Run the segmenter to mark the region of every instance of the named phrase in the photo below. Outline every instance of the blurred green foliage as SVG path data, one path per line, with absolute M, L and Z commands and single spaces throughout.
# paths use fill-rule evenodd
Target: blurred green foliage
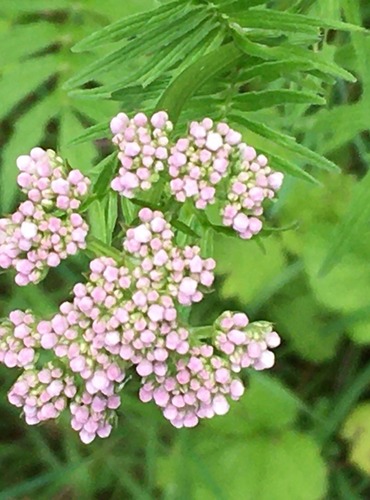
M 247 61 L 235 75 L 232 67 L 242 56 L 224 49 L 219 57 L 213 52 L 231 40 L 229 31 L 203 13 L 201 0 L 174 10 L 168 21 L 168 30 L 158 29 L 154 16 L 148 14 L 138 29 L 147 46 L 141 53 L 130 34 L 133 24 L 122 21 L 118 35 L 108 27 L 108 39 L 86 37 L 107 24 L 159 6 L 154 0 L 52 0 L 2 0 L 0 7 L 0 114 L 1 125 L 0 212 L 10 211 L 16 203 L 15 158 L 37 143 L 47 147 L 58 147 L 72 165 L 103 181 L 106 162 L 93 167 L 111 149 L 103 139 L 109 117 L 117 110 L 152 109 L 158 101 L 175 106 L 181 128 L 187 119 L 209 114 L 215 118 L 227 117 L 243 129 L 245 139 L 270 155 L 272 162 L 289 173 L 279 200 L 270 210 L 267 226 L 271 233 L 257 242 L 242 242 L 219 233 L 214 240 L 214 253 L 218 263 L 218 293 L 211 294 L 193 313 L 192 322 L 205 325 L 227 307 L 244 310 L 254 319 L 265 318 L 274 322 L 283 339 L 272 375 L 256 374 L 248 377 L 248 388 L 241 402 L 233 405 L 227 416 L 203 423 L 196 430 L 173 430 L 153 405 L 143 405 L 136 400 L 137 380 L 132 381 L 125 387 L 118 426 L 110 438 L 85 447 L 65 421 L 28 429 L 6 400 L 6 392 L 17 375 L 0 367 L 0 498 L 83 498 L 301 500 L 333 499 L 354 500 L 370 497 L 370 362 L 370 249 L 368 188 L 369 182 L 370 36 L 325 28 L 319 41 L 313 42 L 318 29 L 304 22 L 299 33 L 286 16 L 284 28 L 289 32 L 289 52 L 281 52 L 279 23 L 269 19 L 276 36 L 264 31 L 262 43 L 252 28 L 250 40 L 233 33 Z M 354 25 L 370 26 L 370 6 L 367 0 L 223 1 L 214 2 L 233 20 L 249 22 L 244 9 L 266 3 L 282 12 L 308 14 L 330 27 L 344 19 Z M 4 314 L 17 307 L 30 307 L 42 314 L 53 312 L 86 267 L 87 257 L 80 256 L 57 268 L 39 287 L 15 288 L 5 274 L 0 275 L 0 310 Z M 105 202 L 97 201 L 90 211 L 100 238 L 110 244 L 110 230 L 102 236 L 99 224 L 113 228 L 118 212 L 115 196 Z M 299 50 L 301 44 L 313 47 L 315 60 L 307 62 Z M 206 77 L 199 70 L 205 56 L 212 67 Z M 108 69 L 103 63 L 111 53 L 115 54 Z M 123 204 L 123 213 L 127 215 L 131 206 Z M 189 91 L 187 106 L 184 96 Z

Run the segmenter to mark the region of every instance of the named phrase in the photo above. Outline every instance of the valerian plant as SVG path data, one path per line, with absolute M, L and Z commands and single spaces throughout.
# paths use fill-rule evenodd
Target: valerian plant
M 226 311 L 211 325 L 195 329 L 189 322 L 190 308 L 212 290 L 217 263 L 212 256 L 213 235 L 219 231 L 235 238 L 262 240 L 270 230 L 264 224 L 286 174 L 317 182 L 304 165 L 335 171 L 335 164 L 296 142 L 294 138 L 270 126 L 270 122 L 281 123 L 293 104 L 301 115 L 324 103 L 325 88 L 339 78 L 355 81 L 353 76 L 320 53 L 320 41 L 326 30 L 358 30 L 357 26 L 308 17 L 304 12 L 310 2 L 294 1 L 288 10 L 281 10 L 281 2 L 245 1 L 212 2 L 175 0 L 149 12 L 126 18 L 88 36 L 74 47 L 75 52 L 99 50 L 99 56 L 64 84 L 72 96 L 88 99 L 118 101 L 119 113 L 87 129 L 73 144 L 109 137 L 115 150 L 95 166 L 70 165 L 55 152 L 37 147 L 18 158 L 18 184 L 26 197 L 14 213 L 0 220 L 0 268 L 12 270 L 17 286 L 41 282 L 48 270 L 79 251 L 93 257 L 86 280 L 75 285 L 71 296 L 52 317 L 38 318 L 30 311 L 15 310 L 0 324 L 0 361 L 10 368 L 17 367 L 23 370 L 8 394 L 9 402 L 21 408 L 28 425 L 59 417 L 68 408 L 72 426 L 85 444 L 110 434 L 129 374 L 134 371 L 141 380 L 140 401 L 153 401 L 175 427 L 193 427 L 202 419 L 228 413 L 230 400 L 240 400 L 245 388 L 239 374 L 242 369 L 264 370 L 273 367 L 280 338 L 269 321 L 250 322 L 246 313 Z M 258 144 L 256 148 L 242 137 L 252 133 Z M 107 54 L 100 56 L 107 45 Z

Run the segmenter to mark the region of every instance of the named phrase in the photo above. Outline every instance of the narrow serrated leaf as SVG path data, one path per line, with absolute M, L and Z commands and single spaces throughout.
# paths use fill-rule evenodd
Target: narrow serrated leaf
M 318 0 L 297 0 L 296 2 L 291 5 L 287 10 L 293 13 L 303 13 L 308 11 L 317 1 Z
M 199 45 L 202 41 L 216 26 L 215 22 L 212 20 L 205 22 L 200 28 L 199 25 L 209 16 L 206 14 L 204 15 L 200 15 L 195 21 L 193 28 L 190 23 L 187 26 L 188 30 L 184 33 L 184 37 L 181 41 L 176 40 L 168 47 L 168 51 L 166 55 L 159 53 L 157 58 L 152 58 L 151 65 L 154 67 L 138 80 L 144 87 L 148 86 L 159 77 L 163 75 L 165 71 L 169 70 L 177 63 L 181 61 Z
M 103 198 L 109 190 L 110 183 L 115 173 L 116 168 L 117 164 L 117 154 L 118 153 L 114 152 L 102 160 L 99 164 L 95 166 L 94 170 L 100 172 L 99 175 L 93 185 L 92 191 L 98 199 Z
M 295 73 L 303 71 L 313 70 L 314 66 L 310 61 L 307 62 L 284 59 L 279 61 L 266 62 L 252 65 L 242 70 L 238 75 L 238 81 L 243 82 L 247 82 L 253 79 L 258 78 L 263 79 L 263 83 L 267 83 L 288 75 L 292 73 Z
M 206 54 L 215 50 L 221 46 L 224 40 L 226 35 L 225 30 L 218 26 L 218 27 L 208 34 L 204 41 L 192 50 L 192 51 L 188 56 L 179 66 L 174 69 L 174 76 L 176 76 L 186 69 L 186 68 L 195 63 L 198 59 Z
M 145 87 L 149 85 L 168 71 L 177 63 L 185 58 L 209 33 L 209 32 L 217 26 L 213 20 L 206 21 L 209 13 L 201 13 L 193 16 L 189 21 L 178 28 L 175 40 L 151 57 L 135 72 L 113 86 L 115 92 L 123 89 L 134 82 L 138 82 Z M 202 22 L 203 26 L 197 28 Z M 105 90 L 109 90 L 109 87 Z
M 350 24 L 339 21 L 320 19 L 309 16 L 268 9 L 259 8 L 257 9 L 249 9 L 239 14 L 235 17 L 235 21 L 240 23 L 249 28 L 255 28 L 276 30 L 286 32 L 314 33 L 320 28 L 333 29 L 347 31 L 366 31 L 363 27 Z
M 330 171 L 340 171 L 339 167 L 329 160 L 306 147 L 296 142 L 295 138 L 282 133 L 275 130 L 262 123 L 251 120 L 244 116 L 233 114 L 229 118 L 238 123 L 246 127 L 252 131 L 268 139 L 294 153 L 305 158 L 307 161 L 311 161 L 316 167 Z
M 180 231 L 189 236 L 195 238 L 200 238 L 199 234 L 198 234 L 190 227 L 181 221 L 177 219 L 172 219 L 171 221 L 171 225 Z
M 235 41 L 240 49 L 244 51 L 246 54 L 266 60 L 277 60 L 286 59 L 300 63 L 310 63 L 318 70 L 324 73 L 328 73 L 336 77 L 339 77 L 351 82 L 355 82 L 356 79 L 353 75 L 336 64 L 325 60 L 320 52 L 314 52 L 311 50 L 296 46 L 290 46 L 284 45 L 272 47 L 253 42 L 247 38 L 244 33 L 241 33 L 240 29 L 234 25 L 233 27 L 234 37 Z
M 111 97 L 114 100 L 122 101 L 127 102 L 143 102 L 143 98 L 145 101 L 149 101 L 157 97 L 162 93 L 169 83 L 170 79 L 168 78 L 163 78 L 156 81 L 152 83 L 145 89 L 145 94 L 142 85 L 136 85 L 128 86 L 116 91 L 112 92 Z
M 133 202 L 126 198 L 122 197 L 121 198 L 121 208 L 125 224 L 127 225 L 131 225 L 136 216 L 137 211 L 138 211 L 137 207 Z
M 108 121 L 104 121 L 104 122 L 97 124 L 87 128 L 83 133 L 71 140 L 68 144 L 70 146 L 80 144 L 98 139 L 104 138 L 110 135 L 109 125 Z
M 183 107 L 189 98 L 204 84 L 210 79 L 222 71 L 234 66 L 243 58 L 243 54 L 234 44 L 230 43 L 219 48 L 204 56 L 187 68 L 173 80 L 161 97 L 157 105 L 157 109 L 166 109 L 169 113 L 173 122 L 177 122 Z
M 111 245 L 113 233 L 117 222 L 118 214 L 118 194 L 113 191 L 109 191 L 105 199 L 105 211 L 107 239 L 106 244 Z
M 267 153 L 271 164 L 274 169 L 279 170 L 292 176 L 309 182 L 317 185 L 321 186 L 321 184 L 317 179 L 294 163 L 288 160 L 270 152 L 268 148 L 264 145 L 261 149 L 262 151 Z
M 163 47 L 168 45 L 178 38 L 179 29 L 180 23 L 189 23 L 194 15 L 197 15 L 197 10 L 182 9 L 166 21 L 155 26 L 151 29 L 149 29 L 139 36 L 129 41 L 125 45 L 92 63 L 79 73 L 67 81 L 64 86 L 67 89 L 72 89 L 92 79 L 96 79 L 108 71 L 116 66 L 136 59 L 140 56 L 145 56 L 147 51 L 154 52 L 158 51 Z
M 176 1 L 169 3 L 158 8 L 141 13 L 129 16 L 119 20 L 90 35 L 77 43 L 72 49 L 73 52 L 81 52 L 95 49 L 103 45 L 120 41 L 130 36 L 137 34 L 137 31 L 145 25 L 145 28 L 148 29 L 148 25 L 153 25 L 161 21 L 165 18 L 174 13 L 174 11 L 180 8 L 179 1 L 177 0 Z
M 106 225 L 105 214 L 105 200 L 95 200 L 90 206 L 88 210 L 88 217 L 90 224 L 89 237 L 94 237 L 100 240 L 106 244 L 109 244 L 110 237 L 108 234 Z
M 250 92 L 236 95 L 233 100 L 238 109 L 249 111 L 254 111 L 274 106 L 288 104 L 287 103 L 324 105 L 326 102 L 324 98 L 312 92 L 306 92 L 287 89 L 282 89 L 280 90 L 267 90 Z

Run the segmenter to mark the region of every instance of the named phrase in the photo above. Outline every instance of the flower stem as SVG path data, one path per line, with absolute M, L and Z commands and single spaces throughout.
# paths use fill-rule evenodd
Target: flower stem
M 118 262 L 122 262 L 124 260 L 123 253 L 107 244 L 97 238 L 93 236 L 89 236 L 87 239 L 87 249 L 94 253 L 97 257 L 104 256 L 110 257 Z

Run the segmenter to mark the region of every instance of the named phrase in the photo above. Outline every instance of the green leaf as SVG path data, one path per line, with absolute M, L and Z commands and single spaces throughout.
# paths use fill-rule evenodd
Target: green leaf
M 161 460 L 159 468 L 161 472 L 161 484 L 165 489 L 169 498 L 180 498 L 178 487 L 182 483 L 187 485 L 187 493 L 193 500 L 225 500 L 241 498 L 245 500 L 286 500 L 290 498 L 297 500 L 309 500 L 325 498 L 327 487 L 327 471 L 318 446 L 310 436 L 293 431 L 273 434 L 260 434 L 244 439 L 238 437 L 233 440 L 224 438 L 220 448 L 220 440 L 223 434 L 218 434 L 218 439 L 201 440 L 200 434 L 184 448 Z M 244 425 L 240 421 L 239 426 Z
M 127 225 L 131 225 L 136 217 L 137 212 L 137 208 L 134 203 L 128 199 L 123 197 L 121 197 L 121 208 L 124 219 L 125 224 Z
M 92 191 L 97 197 L 99 199 L 103 198 L 107 193 L 109 189 L 111 181 L 115 173 L 117 164 L 117 154 L 118 153 L 114 152 L 102 160 L 99 164 L 94 167 L 94 171 L 96 170 L 100 173 L 93 186 Z
M 118 216 L 118 195 L 116 192 L 110 191 L 107 195 L 105 199 L 106 206 L 105 210 L 106 214 L 106 223 L 107 239 L 106 244 L 111 245 L 113 233 L 117 222 Z
M 326 102 L 324 98 L 312 92 L 306 92 L 287 89 L 283 89 L 279 90 L 272 90 L 254 91 L 236 95 L 233 100 L 238 109 L 246 111 L 254 111 L 275 106 L 289 103 L 300 104 L 309 104 L 324 105 Z
M 145 87 L 149 85 L 168 70 L 169 70 L 177 63 L 184 60 L 189 53 L 190 55 L 212 30 L 216 28 L 215 22 L 211 20 L 205 23 L 200 28 L 199 26 L 208 16 L 206 14 L 194 19 L 193 29 L 190 22 L 186 23 L 187 32 L 186 30 L 187 39 L 185 36 L 179 48 L 179 43 L 176 39 L 170 46 L 167 47 L 166 55 L 163 51 L 158 54 L 157 58 L 155 57 L 151 60 L 148 71 L 141 77 L 137 80 Z M 146 69 L 144 66 L 144 72 Z
M 318 1 L 316 0 L 297 0 L 296 2 L 289 7 L 289 10 L 294 13 L 301 13 L 306 12 Z
M 225 299 L 237 298 L 245 308 L 251 300 L 276 276 L 280 274 L 285 262 L 283 251 L 278 238 L 272 236 L 266 239 L 264 243 L 266 247 L 266 253 L 264 254 L 256 242 L 252 240 L 247 242 L 235 237 L 233 238 L 218 235 L 215 239 L 215 259 L 217 263 L 216 269 L 218 274 L 224 275 L 224 279 L 220 289 L 221 296 Z M 239 265 L 235 266 L 236 261 Z
M 90 206 L 88 210 L 88 217 L 90 222 L 89 227 L 90 225 L 89 236 L 95 238 L 103 242 L 104 244 L 109 245 L 110 243 L 110 236 L 108 233 L 106 223 L 105 204 L 105 200 L 95 200 Z
M 279 330 L 283 336 L 285 341 L 289 341 L 289 346 L 304 359 L 316 363 L 320 363 L 333 358 L 337 354 L 338 344 L 343 336 L 343 329 L 339 327 L 329 329 L 329 315 L 327 311 L 317 303 L 313 294 L 305 290 L 305 284 L 299 280 L 294 283 L 290 283 L 285 287 L 280 295 L 272 301 L 272 306 L 271 315 L 278 326 Z
M 240 23 L 249 28 L 257 28 L 265 30 L 276 30 L 286 32 L 315 34 L 320 27 L 323 28 L 347 31 L 366 31 L 363 27 L 350 24 L 338 21 L 319 19 L 309 16 L 268 9 L 258 8 L 259 9 L 248 10 L 238 15 L 235 20 Z
M 94 141 L 92 140 L 98 139 L 105 138 L 110 135 L 110 130 L 108 120 L 103 122 L 89 127 L 82 133 L 73 138 L 67 145 L 70 146 L 81 144 L 87 142 Z
M 60 117 L 59 148 L 63 156 L 69 163 L 72 167 L 80 170 L 89 176 L 93 166 L 93 162 L 97 154 L 97 150 L 91 142 L 80 143 L 71 145 L 71 139 L 80 135 L 84 127 L 79 119 L 71 108 L 67 107 L 62 109 Z
M 330 171 L 337 171 L 340 169 L 334 163 L 304 146 L 297 143 L 295 138 L 281 133 L 273 129 L 262 123 L 251 120 L 242 115 L 233 114 L 228 118 L 246 127 L 256 133 L 268 139 L 294 153 L 304 158 L 308 161 L 310 161 L 318 168 Z
M 14 67 L 4 73 L 0 79 L 0 95 L 7 96 L 6 100 L 3 100 L 0 111 L 0 118 L 4 118 L 18 102 L 37 90 L 43 84 L 55 74 L 58 68 L 58 64 L 54 56 L 47 56 L 42 58 L 32 59 L 24 61 L 21 65 Z
M 333 228 L 342 218 L 348 209 L 349 201 L 355 191 L 356 182 L 352 176 L 335 176 L 324 173 L 320 178 L 324 183 L 324 189 L 309 185 L 292 183 L 290 192 L 284 203 L 280 205 L 280 212 L 279 216 L 281 223 L 288 222 L 293 214 L 297 215 L 300 225 L 300 232 L 292 232 L 282 233 L 281 237 L 288 251 L 294 255 L 299 255 L 303 260 L 305 272 L 308 277 L 315 299 L 323 305 L 327 310 L 343 315 L 351 315 L 362 309 L 370 308 L 370 265 L 368 257 L 369 227 L 362 233 L 354 233 L 350 248 L 343 254 L 340 265 L 334 267 L 331 272 L 323 276 L 319 275 L 319 271 L 331 245 Z M 356 340 L 356 336 L 351 332 L 356 325 L 345 325 L 345 331 Z M 362 343 L 366 339 L 362 333 Z M 370 342 L 369 328 L 367 338 Z M 364 321 L 358 318 L 359 323 Z
M 343 218 L 335 228 L 331 237 L 328 252 L 322 265 L 320 271 L 321 276 L 325 275 L 337 265 L 345 254 L 352 249 L 354 241 L 361 237 L 368 226 L 370 215 L 369 193 L 370 189 L 370 171 L 355 188 L 347 211 Z
M 214 435 L 218 434 L 232 436 L 238 436 L 239 439 L 250 439 L 251 436 L 258 434 L 265 434 L 272 433 L 277 431 L 281 432 L 290 429 L 296 420 L 300 410 L 308 411 L 304 404 L 276 378 L 260 373 L 250 372 L 248 379 L 248 386 L 246 391 L 241 400 L 233 404 L 228 414 L 221 419 L 216 418 L 209 423 L 205 431 Z
M 219 73 L 227 69 L 235 66 L 243 57 L 242 53 L 234 44 L 230 43 L 219 48 L 202 57 L 187 68 L 172 81 L 161 97 L 157 105 L 157 109 L 164 109 L 168 111 L 172 121 L 176 123 L 183 107 L 191 96 L 209 80 L 213 78 Z
M 12 208 L 17 191 L 16 180 L 18 170 L 16 166 L 16 159 L 19 155 L 28 153 L 30 149 L 38 145 L 42 146 L 41 141 L 44 135 L 44 129 L 49 120 L 55 115 L 55 100 L 54 96 L 50 96 L 41 101 L 37 102 L 29 111 L 17 120 L 17 125 L 14 133 L 3 149 L 2 154 L 2 167 L 0 171 L 0 187 L 1 191 L 0 202 L 0 211 L 5 214 Z
M 331 437 L 341 428 L 352 409 L 364 394 L 366 394 L 368 387 L 370 375 L 370 370 L 369 366 L 367 366 L 359 372 L 351 382 L 332 402 L 328 411 L 327 417 L 322 421 L 322 425 L 317 430 L 317 436 L 323 446 L 329 442 Z
M 238 81 L 243 82 L 247 82 L 254 79 L 259 78 L 265 83 L 271 82 L 280 78 L 285 77 L 290 74 L 299 72 L 312 70 L 314 67 L 310 61 L 306 62 L 298 61 L 287 59 L 282 59 L 284 60 L 255 64 L 245 68 L 238 74 Z
M 119 41 L 137 34 L 137 31 L 144 27 L 147 29 L 148 25 L 156 25 L 178 10 L 180 6 L 177 0 L 159 8 L 126 17 L 107 26 L 100 30 L 93 33 L 76 44 L 72 49 L 75 52 L 81 52 L 95 49 L 100 46 Z
M 342 437 L 350 443 L 350 451 L 349 456 L 350 462 L 366 473 L 370 475 L 370 402 L 364 402 L 355 408 L 346 421 L 342 430 Z
M 0 66 L 13 65 L 19 59 L 23 59 L 31 54 L 35 53 L 59 41 L 60 35 L 58 31 L 57 26 L 51 23 L 40 22 L 22 25 L 11 26 L 11 31 L 10 29 L 0 34 Z
M 123 81 L 119 82 L 113 86 L 115 91 L 119 91 L 133 82 L 141 83 L 145 88 L 173 67 L 177 63 L 183 61 L 186 56 L 192 52 L 212 30 L 218 27 L 213 19 L 203 22 L 209 17 L 207 13 L 201 13 L 194 15 L 189 21 L 179 26 L 176 33 L 176 39 L 161 49 L 147 61 L 139 67 L 137 71 L 126 77 Z
M 224 452 L 215 461 L 216 457 L 210 458 L 210 467 L 216 481 L 221 485 L 227 485 L 228 498 L 238 498 L 242 497 L 246 500 L 252 500 L 257 498 L 261 500 L 286 500 L 288 490 L 291 497 L 297 500 L 312 500 L 324 497 L 327 488 L 326 467 L 324 462 L 320 455 L 320 449 L 313 439 L 307 435 L 292 431 L 275 436 L 257 436 L 249 441 L 234 443 L 234 445 L 225 447 Z M 202 496 L 206 489 L 202 485 L 194 498 L 206 500 L 210 495 Z M 314 476 L 315 481 L 311 481 Z
M 262 152 L 266 152 L 270 160 L 271 164 L 275 170 L 279 170 L 285 173 L 297 178 L 308 182 L 315 185 L 322 185 L 319 181 L 309 173 L 305 171 L 296 164 L 278 155 L 272 153 L 267 144 L 260 148 Z
M 30 12 L 45 11 L 45 12 L 66 9 L 70 9 L 71 7 L 70 0 L 53 0 L 52 4 L 49 0 L 32 0 L 31 2 L 23 0 L 11 0 L 13 1 L 4 3 L 1 7 L 10 13 Z
M 181 221 L 176 219 L 172 219 L 174 220 L 171 220 L 171 225 L 180 231 L 189 236 L 193 238 L 198 238 L 198 240 L 200 236 L 192 229 L 187 225 Z
M 191 23 L 192 18 L 197 15 L 196 9 L 190 10 L 186 8 L 174 13 L 167 23 L 161 22 L 158 27 L 156 24 L 152 29 L 146 30 L 140 37 L 136 37 L 132 40 L 128 41 L 126 45 L 95 61 L 65 83 L 64 88 L 68 90 L 77 87 L 90 80 L 98 78 L 119 65 L 136 59 L 140 56 L 145 55 L 146 51 L 155 52 L 160 51 L 162 47 L 167 45 L 182 36 L 179 32 L 179 26 Z
M 123 253 L 108 244 L 100 238 L 92 234 L 90 226 L 90 231 L 87 240 L 87 250 L 97 257 L 104 256 L 111 257 L 121 264 L 123 261 Z M 98 219 L 99 225 L 104 218 L 103 214 L 104 210 L 103 203 L 97 201 L 91 213 L 91 216 L 98 214 Z M 106 237 L 106 229 L 102 227 L 102 223 L 100 229 L 100 234 L 104 237 Z M 94 228 L 94 232 L 98 233 L 99 232 L 97 228 Z
M 312 64 L 314 68 L 320 71 L 353 82 L 357 81 L 353 75 L 336 64 L 326 60 L 322 56 L 321 52 L 314 52 L 310 50 L 295 46 L 284 46 L 270 47 L 250 41 L 245 35 L 240 33 L 240 28 L 233 26 L 234 38 L 239 48 L 249 55 L 261 58 L 265 60 L 276 59 L 276 60 L 287 59 L 300 63 Z

